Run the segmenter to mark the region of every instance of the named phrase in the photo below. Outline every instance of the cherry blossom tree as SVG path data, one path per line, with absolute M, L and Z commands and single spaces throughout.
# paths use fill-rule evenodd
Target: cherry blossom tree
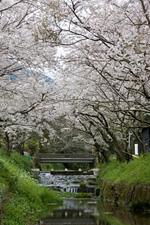
M 114 1 L 75 1 L 73 0 L 67 1 L 59 0 L 60 11 L 56 10 L 52 10 L 51 5 L 46 1 L 49 11 L 53 17 L 55 22 L 55 26 L 53 30 L 58 34 L 55 44 L 64 46 L 64 55 L 60 60 L 64 60 L 65 66 L 60 63 L 61 73 L 64 73 L 64 76 L 68 83 L 67 91 L 65 95 L 66 99 L 70 99 L 70 95 L 74 99 L 79 116 L 84 116 L 85 121 L 84 125 L 94 119 L 93 126 L 98 130 L 103 140 L 106 144 L 111 145 L 104 137 L 108 136 L 115 144 L 114 150 L 117 150 L 122 141 L 125 148 L 121 146 L 118 153 L 122 154 L 122 158 L 126 158 L 124 155 L 131 153 L 127 151 L 128 140 L 127 136 L 131 129 L 137 137 L 138 129 L 149 125 L 149 121 L 145 119 L 149 112 L 149 41 L 150 9 L 148 0 L 125 1 L 121 3 Z M 83 113 L 81 109 L 85 108 L 89 111 Z M 95 109 L 94 106 L 98 109 L 91 112 L 91 108 Z M 101 125 L 101 130 L 98 126 Z M 62 72 L 62 66 L 64 71 Z
M 150 51 L 149 35 L 150 29 L 150 13 L 149 0 L 123 1 L 112 0 L 98 1 L 59 0 L 19 1 L 0 1 L 3 6 L 1 12 L 2 26 L 1 24 L 2 35 L 0 51 L 2 61 L 1 66 L 1 77 L 23 68 L 17 66 L 20 65 L 37 72 L 44 70 L 44 67 L 57 67 L 59 78 L 54 93 L 45 91 L 44 87 L 38 83 L 38 87 L 35 92 L 33 80 L 30 87 L 28 83 L 28 90 L 32 92 L 34 97 L 28 96 L 22 91 L 12 85 L 9 93 L 15 90 L 17 101 L 21 95 L 23 100 L 15 112 L 14 110 L 15 102 L 10 110 L 6 118 L 1 116 L 4 130 L 7 131 L 10 118 L 12 123 L 12 116 L 19 115 L 20 121 L 27 121 L 23 118 L 27 115 L 30 126 L 36 121 L 36 130 L 41 124 L 50 130 L 50 126 L 48 114 L 50 106 L 55 105 L 55 109 L 52 118 L 65 114 L 67 120 L 71 120 L 69 126 L 72 124 L 79 130 L 86 132 L 93 140 L 96 150 L 101 153 L 106 161 L 108 160 L 108 149 L 113 149 L 120 160 L 128 160 L 132 152 L 128 143 L 129 139 L 129 132 L 133 131 L 133 139 L 138 138 L 142 142 L 138 134 L 139 129 L 150 125 L 147 115 L 149 114 L 149 74 L 150 68 L 149 63 Z M 2 99 L 10 105 L 10 97 L 6 99 L 6 92 L 9 97 L 7 81 L 2 90 Z M 64 47 L 60 58 L 60 46 Z M 57 45 L 59 54 L 55 54 Z M 57 63 L 54 57 L 57 56 Z M 59 88 L 59 92 L 55 91 Z
M 31 0 L 27 1 L 23 0 L 4 0 L 0 2 L 0 17 L 1 21 L 0 28 L 0 56 L 1 60 L 0 65 L 0 77 L 5 75 L 24 68 L 35 72 L 42 71 L 43 73 L 43 68 L 46 67 L 52 66 L 52 62 L 56 51 L 52 46 L 48 44 L 43 41 L 36 39 L 37 33 L 40 33 L 38 26 L 40 23 L 41 9 L 40 11 L 41 6 L 40 1 Z
M 29 133 L 33 130 L 37 131 L 37 132 L 42 134 L 42 130 L 46 129 L 48 126 L 47 122 L 45 122 L 46 119 L 53 120 L 53 117 L 49 115 L 52 113 L 53 107 L 50 103 L 53 98 L 54 93 L 51 89 L 51 85 L 53 88 L 53 84 L 48 84 L 44 82 L 43 86 L 41 79 L 39 82 L 35 79 L 33 83 L 33 77 L 26 78 L 25 76 L 25 80 L 14 80 L 12 81 L 6 77 L 1 78 L 1 93 L 0 100 L 1 98 L 0 118 L 0 124 L 1 136 L 6 137 L 8 148 L 9 150 L 9 144 L 11 139 L 12 144 L 17 141 L 22 134 L 25 140 L 25 136 L 28 138 Z
M 0 28 L 0 99 L 1 103 L 0 112 L 0 126 L 1 136 L 5 139 L 8 153 L 18 144 L 23 143 L 29 138 L 29 134 L 33 130 L 42 135 L 45 128 L 51 130 L 51 136 L 53 132 L 47 121 L 51 121 L 53 118 L 52 113 L 53 109 L 52 102 L 57 90 L 56 84 L 51 80 L 50 84 L 46 82 L 46 77 L 40 73 L 44 73 L 46 68 L 52 67 L 52 63 L 56 50 L 49 44 L 36 39 L 36 34 L 40 32 L 38 25 L 41 21 L 40 17 L 41 9 L 40 11 L 41 5 L 40 1 L 30 0 L 29 1 L 23 0 L 2 0 L 0 3 L 0 17 L 1 21 Z M 55 92 L 53 88 L 55 85 Z

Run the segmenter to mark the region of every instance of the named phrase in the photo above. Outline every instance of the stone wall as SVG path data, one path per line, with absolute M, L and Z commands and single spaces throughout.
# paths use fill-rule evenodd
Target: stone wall
M 105 201 L 106 200 L 111 201 L 115 203 L 122 203 L 130 206 L 132 204 L 144 203 L 148 203 L 150 206 L 150 185 L 134 184 L 116 183 L 105 181 L 104 180 L 102 186 L 101 191 L 101 195 Z

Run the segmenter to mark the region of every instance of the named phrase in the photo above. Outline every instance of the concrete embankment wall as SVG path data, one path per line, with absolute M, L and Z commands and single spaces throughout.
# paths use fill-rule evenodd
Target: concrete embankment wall
M 134 184 L 116 183 L 105 181 L 104 180 L 102 186 L 101 191 L 101 195 L 105 201 L 106 200 L 111 201 L 117 203 L 123 203 L 127 205 L 135 204 L 140 203 L 148 203 L 150 206 L 150 185 Z

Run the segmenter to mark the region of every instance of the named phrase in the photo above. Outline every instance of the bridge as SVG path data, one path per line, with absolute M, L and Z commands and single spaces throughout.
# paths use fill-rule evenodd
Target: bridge
M 47 154 L 36 154 L 36 159 L 41 163 L 87 163 L 94 164 L 95 160 L 95 156 L 91 154 L 92 155 L 88 154 L 49 154 L 45 153 Z

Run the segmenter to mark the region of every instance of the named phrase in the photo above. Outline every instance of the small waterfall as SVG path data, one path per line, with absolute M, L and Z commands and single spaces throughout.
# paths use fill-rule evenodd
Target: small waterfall
M 71 187 L 71 193 L 77 193 L 78 189 L 78 187 Z
M 66 192 L 77 193 L 78 193 L 78 187 L 76 186 L 77 187 L 70 186 L 66 188 Z
M 54 175 L 49 172 L 45 171 L 44 172 L 42 171 L 39 176 L 40 176 L 40 185 L 42 185 L 46 186 L 55 190 L 59 190 L 63 192 L 65 192 L 78 193 L 80 189 L 80 184 L 78 183 L 86 183 L 87 185 L 87 178 L 92 177 L 96 177 L 93 175 L 73 175 L 75 176 L 69 175 L 61 175 L 63 174 L 58 175 Z

